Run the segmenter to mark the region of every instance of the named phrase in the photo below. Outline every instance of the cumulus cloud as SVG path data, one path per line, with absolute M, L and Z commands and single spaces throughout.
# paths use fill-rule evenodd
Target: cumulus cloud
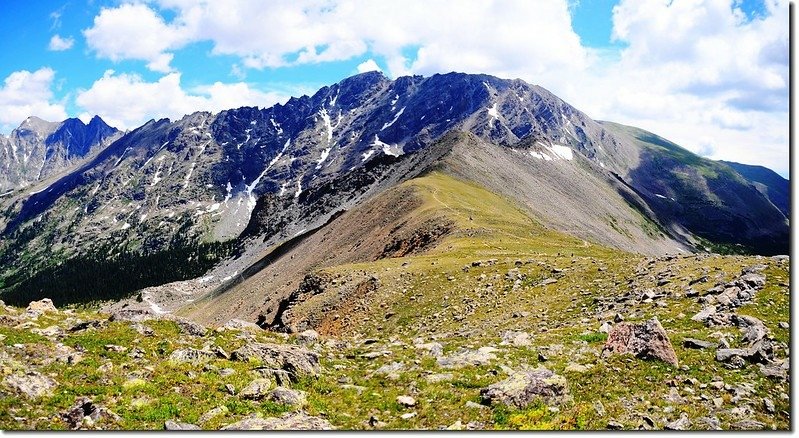
M 657 133 L 695 152 L 712 158 L 733 160 L 764 165 L 788 175 L 788 7 L 785 1 L 766 0 L 766 13 L 748 17 L 733 0 L 662 0 L 643 2 L 632 0 L 620 0 L 613 13 L 613 38 L 625 45 L 615 59 L 599 58 L 591 71 L 583 72 L 578 85 L 552 90 L 593 117 L 639 126 Z
M 369 59 L 361 63 L 357 67 L 358 73 L 363 73 L 373 71 L 383 71 L 378 65 L 374 59 Z
M 0 130 L 8 132 L 29 116 L 36 116 L 49 121 L 60 121 L 66 119 L 67 115 L 63 104 L 54 100 L 52 89 L 55 72 L 49 68 L 42 68 L 33 72 L 25 70 L 14 72 L 4 79 L 3 84 L 0 88 Z
M 146 61 L 149 69 L 159 72 L 171 72 L 170 64 L 173 54 L 168 51 L 182 46 L 189 40 L 185 27 L 175 23 L 167 24 L 162 17 L 146 5 L 138 4 L 124 4 L 115 8 L 104 8 L 94 19 L 93 26 L 83 31 L 89 48 L 95 52 L 97 56 L 115 61 L 129 59 Z
M 76 98 L 77 105 L 83 109 L 82 119 L 97 114 L 113 126 L 123 129 L 134 128 L 153 118 L 169 117 L 173 120 L 197 111 L 217 111 L 242 106 L 270 106 L 287 98 L 283 94 L 261 92 L 244 83 L 225 84 L 220 82 L 205 86 L 200 86 L 187 91 L 181 87 L 181 74 L 176 72 L 167 74 L 154 82 L 148 82 L 136 74 L 119 73 L 109 70 L 88 89 L 79 92 Z
M 425 74 L 446 71 L 489 72 L 506 76 L 539 75 L 558 77 L 557 70 L 579 68 L 585 65 L 586 53 L 571 25 L 568 2 L 564 0 L 509 0 L 501 2 L 462 1 L 455 8 L 450 1 L 409 0 L 405 2 L 381 2 L 368 0 L 336 1 L 299 0 L 291 2 L 259 2 L 247 0 L 212 1 L 157 0 L 150 4 L 124 4 L 118 7 L 103 9 L 90 28 L 84 31 L 88 43 L 98 56 L 114 60 L 133 59 L 146 61 L 151 69 L 163 71 L 174 51 L 192 42 L 209 40 L 213 45 L 212 54 L 238 56 L 244 67 L 259 69 L 347 60 L 370 52 L 385 59 L 390 74 L 396 76 L 413 72 Z M 171 10 L 176 17 L 168 24 L 160 15 L 160 10 Z
M 72 48 L 74 44 L 74 38 L 70 37 L 63 38 L 59 35 L 55 34 L 51 39 L 47 48 L 52 51 L 63 51 L 68 50 Z

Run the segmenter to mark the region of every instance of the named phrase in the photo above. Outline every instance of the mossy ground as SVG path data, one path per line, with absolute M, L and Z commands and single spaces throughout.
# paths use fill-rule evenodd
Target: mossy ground
M 787 429 L 790 424 L 789 383 L 764 378 L 755 364 L 735 371 L 714 360 L 715 350 L 695 350 L 682 347 L 684 337 L 712 340 L 714 332 L 724 333 L 735 347 L 741 335 L 737 328 L 710 328 L 689 319 L 702 308 L 696 299 L 684 296 L 690 282 L 707 274 L 709 281 L 690 285 L 701 293 L 718 282 L 732 280 L 744 267 L 764 263 L 767 283 L 751 302 L 737 312 L 762 319 L 779 345 L 778 357 L 786 357 L 791 333 L 777 324 L 789 320 L 788 263 L 769 258 L 734 256 L 683 256 L 655 259 L 622 252 L 543 228 L 510 203 L 479 188 L 440 174 L 409 181 L 425 199 L 424 209 L 445 213 L 458 230 L 423 255 L 326 268 L 327 273 L 346 275 L 364 271 L 379 278 L 380 288 L 330 311 L 329 318 L 342 321 L 314 347 L 320 352 L 323 369 L 321 377 L 301 379 L 294 387 L 308 392 L 308 414 L 325 416 L 337 429 L 369 429 L 372 416 L 386 429 L 434 429 L 458 425 L 494 429 L 605 429 L 611 420 L 627 428 L 647 427 L 650 419 L 657 429 L 687 413 L 694 428 L 702 428 L 699 417 L 716 416 L 724 429 L 745 418 L 762 422 L 766 428 Z M 273 403 L 247 401 L 227 392 L 226 383 L 240 390 L 255 377 L 254 364 L 215 358 L 206 365 L 172 364 L 165 359 L 177 348 L 217 345 L 229 351 L 253 340 L 235 331 L 213 332 L 201 338 L 181 334 L 174 322 L 149 320 L 154 336 L 142 336 L 127 323 L 120 322 L 53 340 L 24 329 L 1 327 L 3 349 L 13 360 L 3 366 L 4 375 L 31 366 L 60 382 L 53 396 L 31 401 L 10 393 L 0 400 L 0 429 L 57 429 L 66 427 L 57 415 L 70 407 L 78 396 L 86 396 L 123 418 L 119 423 L 97 426 L 120 429 L 161 429 L 166 419 L 196 423 L 204 412 L 223 405 L 230 411 L 201 425 L 213 430 L 251 414 L 274 416 L 290 409 Z M 559 407 L 536 402 L 523 411 L 500 406 L 466 407 L 468 401 L 480 403 L 480 389 L 505 378 L 509 369 L 542 366 L 566 377 L 572 399 Z M 657 316 L 668 334 L 680 361 L 680 367 L 626 356 L 599 358 L 606 336 L 598 331 L 602 322 L 611 321 L 617 312 L 632 323 Z M 415 347 L 417 341 L 442 343 L 444 357 L 462 349 L 496 347 L 495 359 L 484 365 L 444 370 L 430 353 Z M 47 357 L 57 342 L 85 349 L 84 360 L 72 366 L 58 362 L 21 365 L 23 357 Z M 71 321 L 103 318 L 89 309 L 41 316 L 35 325 L 68 327 Z M 665 296 L 650 303 L 637 302 L 609 310 L 600 305 L 629 291 L 640 292 L 649 288 Z M 506 330 L 530 333 L 530 346 L 500 345 Z M 733 391 L 709 384 L 720 377 L 730 388 L 749 383 L 753 389 L 745 398 L 733 401 Z M 265 332 L 253 335 L 255 340 L 295 343 L 295 337 Z M 395 402 L 398 395 L 412 395 L 418 404 L 408 409 Z M 399 362 L 398 371 L 377 374 L 378 368 Z M 128 347 L 126 354 L 107 350 L 106 343 Z M 584 372 L 565 371 L 571 363 L 587 366 Z M 774 401 L 775 413 L 766 411 L 762 398 Z M 145 352 L 138 360 L 127 355 L 135 347 Z M 232 368 L 237 373 L 222 378 L 217 369 Z M 675 390 L 684 401 L 669 400 Z M 385 352 L 374 358 L 363 357 L 372 352 Z M 433 379 L 449 372 L 452 378 Z M 417 413 L 404 420 L 402 414 Z

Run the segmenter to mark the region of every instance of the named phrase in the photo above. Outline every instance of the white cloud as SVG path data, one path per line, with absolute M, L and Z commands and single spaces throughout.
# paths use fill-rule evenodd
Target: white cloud
M 256 90 L 245 83 L 226 84 L 218 82 L 211 85 L 195 87 L 187 93 L 180 85 L 181 73 L 170 73 L 153 82 L 147 82 L 141 76 L 134 74 L 119 73 L 109 70 L 87 90 L 80 91 L 76 98 L 77 105 L 83 109 L 82 118 L 98 114 L 111 125 L 121 129 L 135 128 L 150 119 L 166 117 L 174 120 L 197 111 L 217 111 L 242 106 L 270 106 L 288 97 L 278 93 L 267 93 Z
M 74 38 L 70 37 L 63 38 L 59 35 L 55 34 L 51 39 L 47 48 L 52 51 L 63 51 L 68 50 L 72 48 L 74 44 Z
M 33 72 L 25 70 L 15 72 L 6 77 L 0 90 L 0 130 L 8 132 L 29 116 L 36 116 L 49 121 L 60 121 L 66 119 L 67 115 L 64 107 L 60 102 L 55 102 L 52 90 L 52 85 L 55 75 L 53 70 L 45 67 Z
M 374 59 L 369 59 L 365 61 L 357 66 L 358 73 L 363 73 L 373 71 L 383 71 L 378 65 Z
M 124 4 L 115 8 L 103 9 L 91 28 L 84 31 L 90 47 L 101 57 L 112 59 L 134 59 L 147 61 L 149 68 L 163 72 L 172 52 L 192 42 L 209 40 L 213 45 L 212 54 L 238 56 L 244 67 L 259 69 L 347 60 L 370 52 L 385 59 L 390 74 L 396 76 L 412 72 L 426 74 L 444 71 L 488 72 L 507 76 L 536 75 L 557 78 L 559 70 L 581 68 L 585 65 L 586 52 L 571 27 L 568 2 L 564 0 L 509 0 L 501 2 L 469 1 L 458 2 L 457 7 L 446 1 L 414 0 L 395 2 L 365 0 L 339 1 L 300 0 L 291 2 L 261 2 L 248 0 L 214 1 L 156 0 L 152 3 L 174 12 L 175 18 L 167 24 L 155 8 L 144 4 Z
M 115 8 L 103 8 L 98 16 L 94 18 L 93 26 L 83 31 L 89 48 L 96 52 L 97 56 L 115 61 L 127 59 L 144 60 L 149 69 L 158 72 L 168 72 L 172 70 L 169 64 L 174 56 L 167 51 L 180 47 L 188 41 L 185 28 L 175 23 L 167 24 L 160 15 L 144 4 L 124 4 Z
M 767 13 L 759 17 L 747 17 L 732 0 L 698 0 L 648 1 L 622 0 L 614 9 L 613 37 L 627 45 L 617 61 L 603 63 L 602 67 L 586 75 L 580 86 L 560 95 L 595 117 L 635 125 L 655 132 L 693 151 L 715 158 L 765 165 L 787 175 L 788 167 L 788 9 L 786 1 L 765 1 Z

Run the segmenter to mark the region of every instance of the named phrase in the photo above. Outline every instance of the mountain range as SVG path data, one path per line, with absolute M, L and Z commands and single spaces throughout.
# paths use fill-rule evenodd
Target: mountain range
M 488 76 L 456 73 L 389 79 L 376 71 L 353 76 L 316 92 L 267 108 L 242 107 L 217 113 L 198 112 L 176 120 L 153 120 L 124 134 L 95 117 L 87 125 L 74 118 L 54 124 L 32 117 L 0 142 L 0 284 L 3 300 L 22 303 L 46 295 L 61 303 L 123 298 L 151 286 L 159 290 L 162 308 L 178 308 L 189 300 L 228 300 L 202 314 L 212 319 L 246 307 L 246 314 L 277 324 L 287 297 L 296 296 L 303 276 L 321 266 L 369 261 L 432 245 L 452 227 L 434 217 L 427 222 L 407 213 L 414 206 L 392 192 L 403 183 L 433 173 L 445 174 L 509 200 L 537 225 L 572 236 L 588 245 L 600 245 L 640 254 L 657 255 L 712 251 L 771 255 L 789 253 L 789 193 L 787 181 L 767 169 L 705 159 L 655 134 L 632 127 L 592 119 L 540 86 Z M 312 254 L 290 268 L 275 271 L 283 256 L 299 248 Z M 264 288 L 267 276 L 284 282 Z M 185 297 L 167 291 L 188 287 Z M 378 214 L 362 210 L 376 202 Z

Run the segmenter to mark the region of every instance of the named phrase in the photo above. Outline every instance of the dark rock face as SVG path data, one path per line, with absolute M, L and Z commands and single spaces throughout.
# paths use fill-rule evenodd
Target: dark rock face
M 642 324 L 619 323 L 612 328 L 602 352 L 603 358 L 615 354 L 633 354 L 635 357 L 657 359 L 675 366 L 679 365 L 676 354 L 665 331 L 657 318 L 653 318 Z
M 109 126 L 100 118 L 96 116 L 87 124 L 76 118 L 68 119 L 60 123 L 47 122 L 32 116 L 14 130 L 8 138 L 0 136 L 0 193 L 28 186 L 59 172 L 69 169 L 88 155 L 105 147 L 122 135 L 118 130 Z

